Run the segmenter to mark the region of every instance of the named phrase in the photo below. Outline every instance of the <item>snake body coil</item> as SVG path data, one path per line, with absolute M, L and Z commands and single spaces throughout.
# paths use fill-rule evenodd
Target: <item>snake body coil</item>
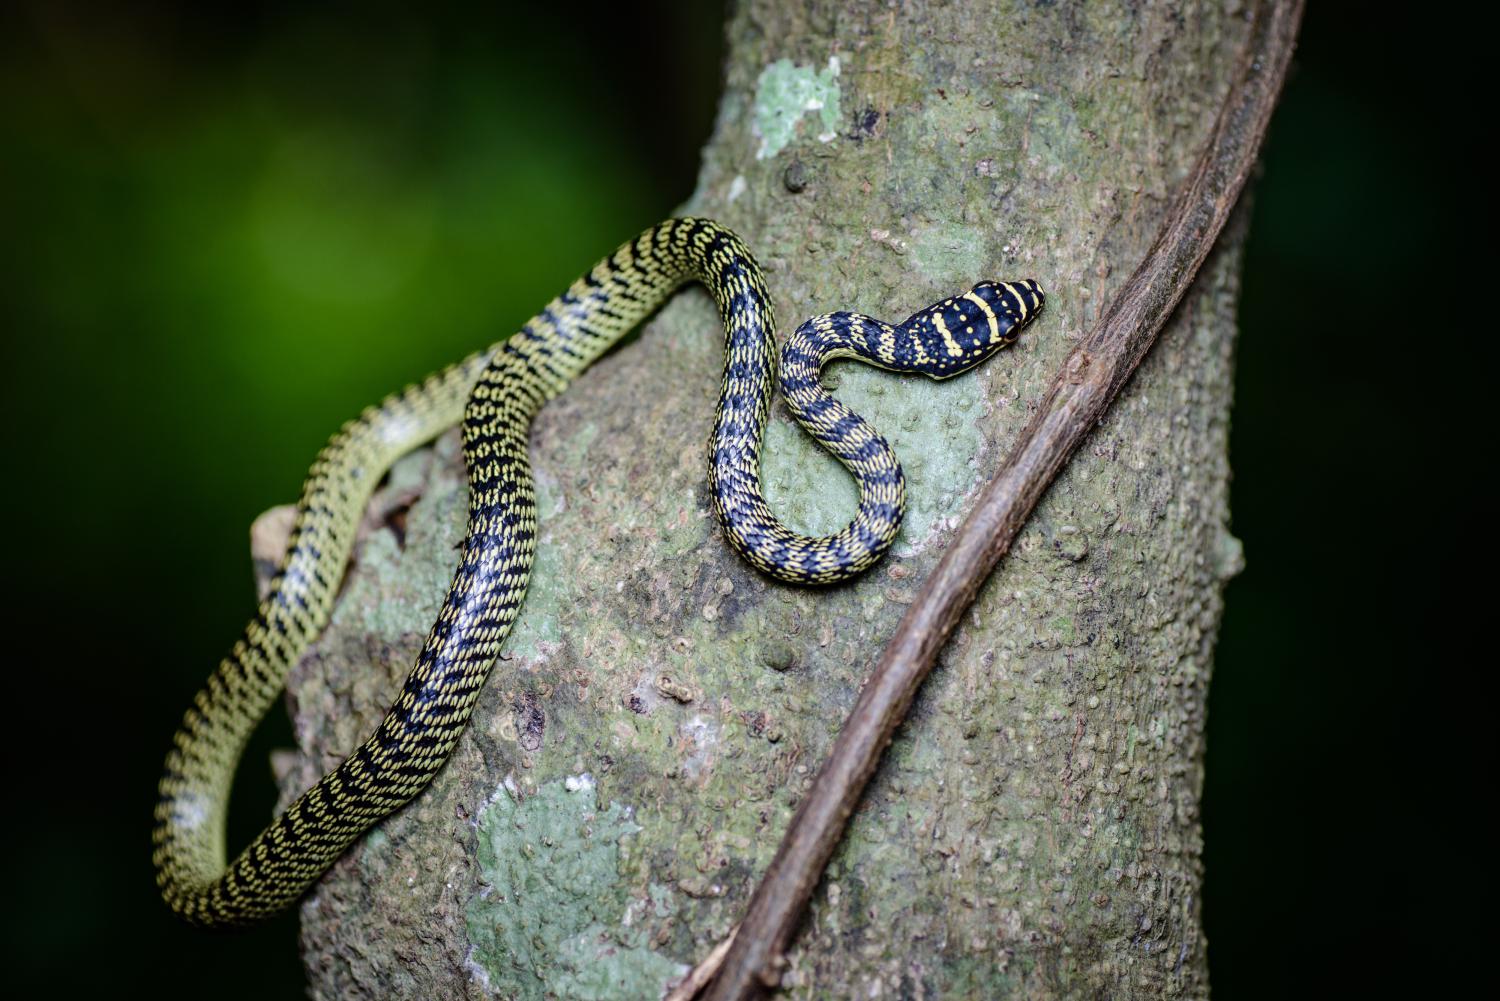
M 981 284 L 893 326 L 851 312 L 817 316 L 800 327 L 784 350 L 782 390 L 796 419 L 849 469 L 861 487 L 858 513 L 846 529 L 825 538 L 802 537 L 779 523 L 759 491 L 759 453 L 775 370 L 772 309 L 760 269 L 738 236 L 709 220 L 674 218 L 649 229 L 602 261 L 513 336 L 364 411 L 336 434 L 312 465 L 278 574 L 252 621 L 185 714 L 160 780 L 153 857 L 163 898 L 184 919 L 207 925 L 244 923 L 272 914 L 296 900 L 362 832 L 415 797 L 448 760 L 525 595 L 535 549 L 536 507 L 527 449 L 530 422 L 542 406 L 685 281 L 700 280 L 716 300 L 726 331 L 725 371 L 710 447 L 710 482 L 718 516 L 729 542 L 759 570 L 783 580 L 814 585 L 847 579 L 873 564 L 894 542 L 905 503 L 902 470 L 886 441 L 820 387 L 819 370 L 832 358 L 855 357 L 885 368 L 944 378 L 970 368 L 1013 340 L 1042 307 L 1043 296 L 1035 281 Z M 226 867 L 224 845 L 229 785 L 248 736 L 282 687 L 288 670 L 325 625 L 365 504 L 395 458 L 461 420 L 470 491 L 469 522 L 460 562 L 443 606 L 400 693 L 373 735 L 299 798 Z

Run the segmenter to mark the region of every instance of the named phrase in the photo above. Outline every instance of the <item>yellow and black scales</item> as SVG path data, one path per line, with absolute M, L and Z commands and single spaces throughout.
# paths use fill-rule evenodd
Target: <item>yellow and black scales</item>
M 547 401 L 688 279 L 701 281 L 716 299 L 726 332 L 725 371 L 710 446 L 710 482 L 720 523 L 731 545 L 760 570 L 784 581 L 820 585 L 852 577 L 879 559 L 896 537 L 904 507 L 904 478 L 886 440 L 821 388 L 819 373 L 828 360 L 850 356 L 894 371 L 922 373 L 940 379 L 965 371 L 1013 341 L 1044 304 L 1036 282 L 983 283 L 892 325 L 850 312 L 819 315 L 800 326 L 782 352 L 782 390 L 795 418 L 848 468 L 861 487 L 857 516 L 843 531 L 825 538 L 802 537 L 780 524 L 759 490 L 759 454 L 775 369 L 772 307 L 760 268 L 738 236 L 711 221 L 688 218 L 664 221 L 613 252 L 512 337 L 370 407 L 333 437 L 310 469 L 281 568 L 255 617 L 188 709 L 166 760 L 155 814 L 154 861 L 165 902 L 189 921 L 209 925 L 243 923 L 272 914 L 296 900 L 357 837 L 419 793 L 447 761 L 525 595 L 535 549 L 536 507 L 527 449 L 530 421 Z M 296 801 L 226 867 L 225 822 L 230 784 L 246 739 L 282 687 L 288 670 L 326 623 L 362 512 L 378 480 L 398 456 L 461 420 L 470 491 L 469 520 L 461 560 L 443 606 L 399 695 L 371 737 Z

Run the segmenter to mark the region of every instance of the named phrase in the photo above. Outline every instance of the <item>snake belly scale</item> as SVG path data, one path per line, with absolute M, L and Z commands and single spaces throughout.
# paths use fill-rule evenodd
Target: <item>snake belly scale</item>
M 805 322 L 788 341 L 782 356 L 782 391 L 795 418 L 852 472 L 861 490 L 857 515 L 841 532 L 820 539 L 799 535 L 780 523 L 761 496 L 759 459 L 777 364 L 771 303 L 760 268 L 737 235 L 709 220 L 684 218 L 665 221 L 614 251 L 512 336 L 367 409 L 333 436 L 312 465 L 278 572 L 256 615 L 189 707 L 167 756 L 155 811 L 153 860 L 163 898 L 188 921 L 206 925 L 242 924 L 270 915 L 294 902 L 364 831 L 417 796 L 441 768 L 458 740 L 525 594 L 536 544 L 536 505 L 527 449 L 530 422 L 544 404 L 687 280 L 699 280 L 716 300 L 727 337 L 724 374 L 710 445 L 710 486 L 718 518 L 728 542 L 760 571 L 785 581 L 820 585 L 850 578 L 878 560 L 896 538 L 904 505 L 904 478 L 886 440 L 821 388 L 819 372 L 833 358 L 854 357 L 885 368 L 944 378 L 974 366 L 1013 340 L 1043 306 L 1036 282 L 983 283 L 892 325 L 853 313 L 830 313 Z M 398 456 L 461 421 L 470 492 L 469 521 L 460 561 L 442 608 L 401 691 L 375 731 L 227 864 L 224 841 L 229 788 L 246 739 L 283 686 L 287 672 L 327 622 L 362 512 L 380 478 Z

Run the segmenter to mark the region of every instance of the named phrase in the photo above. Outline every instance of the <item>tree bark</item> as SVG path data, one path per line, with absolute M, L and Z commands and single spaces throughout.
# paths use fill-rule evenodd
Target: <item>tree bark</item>
M 651 998 L 729 932 L 882 645 L 974 494 L 994 470 L 1054 371 L 1148 247 L 1219 108 L 1247 28 L 1238 6 L 745 2 L 730 18 L 726 92 L 689 211 L 719 218 L 743 234 L 765 263 L 785 330 L 810 313 L 849 308 L 893 319 L 984 278 L 1038 278 L 1049 294 L 1046 312 L 1017 345 L 972 374 L 939 385 L 843 364 L 829 372 L 839 395 L 889 437 L 907 470 L 910 511 L 895 553 L 856 584 L 815 592 L 765 581 L 723 546 L 706 495 L 704 447 L 718 386 L 722 339 L 710 301 L 697 289 L 677 297 L 637 340 L 603 360 L 539 417 L 532 440 L 541 501 L 540 553 L 524 612 L 453 759 L 429 790 L 349 852 L 303 904 L 303 948 L 314 997 Z M 1228 232 L 1157 345 L 982 592 L 886 756 L 787 958 L 784 997 L 1200 996 L 1208 991 L 1199 910 L 1203 708 L 1223 585 L 1241 561 L 1227 526 L 1227 422 L 1240 226 Z M 467 489 L 452 435 L 401 462 L 377 504 L 393 510 L 363 543 L 329 630 L 295 672 L 288 690 L 302 752 L 282 780 L 290 797 L 346 753 L 377 723 L 437 613 L 463 530 Z M 766 439 L 765 488 L 775 509 L 802 531 L 832 531 L 854 511 L 853 483 L 777 409 Z

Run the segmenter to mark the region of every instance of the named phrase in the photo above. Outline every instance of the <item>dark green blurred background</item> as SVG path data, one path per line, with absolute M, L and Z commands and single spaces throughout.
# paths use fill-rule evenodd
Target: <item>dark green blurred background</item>
M 252 608 L 246 527 L 260 510 L 295 497 L 307 462 L 334 427 L 385 392 L 511 330 L 619 238 L 669 213 L 690 191 L 714 109 L 722 50 L 716 5 L 654 3 L 580 19 L 573 10 L 402 15 L 379 5 L 328 13 L 297 5 L 254 5 L 229 18 L 183 2 L 124 13 L 39 3 L 0 15 L 0 247 L 7 483 L 3 522 L 13 549 L 9 715 L 57 749 L 39 765 L 32 740 L 11 740 L 5 943 L 11 984 L 32 990 L 82 984 L 164 998 L 300 997 L 294 919 L 229 936 L 181 928 L 156 901 L 148 857 L 149 815 L 162 751 L 184 705 Z M 1206 913 L 1214 991 L 1221 1000 L 1282 994 L 1293 983 L 1347 988 L 1411 968 L 1384 944 L 1417 939 L 1418 872 L 1392 852 L 1418 838 L 1434 793 L 1413 792 L 1411 759 L 1393 759 L 1382 743 L 1417 708 L 1391 699 L 1399 670 L 1420 656 L 1416 638 L 1400 626 L 1405 594 L 1383 584 L 1401 545 L 1376 545 L 1418 488 L 1398 483 L 1386 457 L 1417 434 L 1390 416 L 1416 376 L 1370 338 L 1391 326 L 1369 283 L 1392 266 L 1390 220 L 1370 207 L 1413 185 L 1442 185 L 1441 163 L 1393 147 L 1389 123 L 1414 119 L 1428 95 L 1385 73 L 1403 40 L 1317 4 L 1263 162 L 1247 254 L 1233 438 L 1234 521 L 1249 567 L 1231 586 L 1212 692 L 1206 801 Z M 271 808 L 271 782 L 256 764 L 291 735 L 280 712 L 251 746 L 237 791 L 230 843 L 251 837 Z M 1405 213 L 1398 238 L 1408 248 L 1437 239 L 1432 218 Z

